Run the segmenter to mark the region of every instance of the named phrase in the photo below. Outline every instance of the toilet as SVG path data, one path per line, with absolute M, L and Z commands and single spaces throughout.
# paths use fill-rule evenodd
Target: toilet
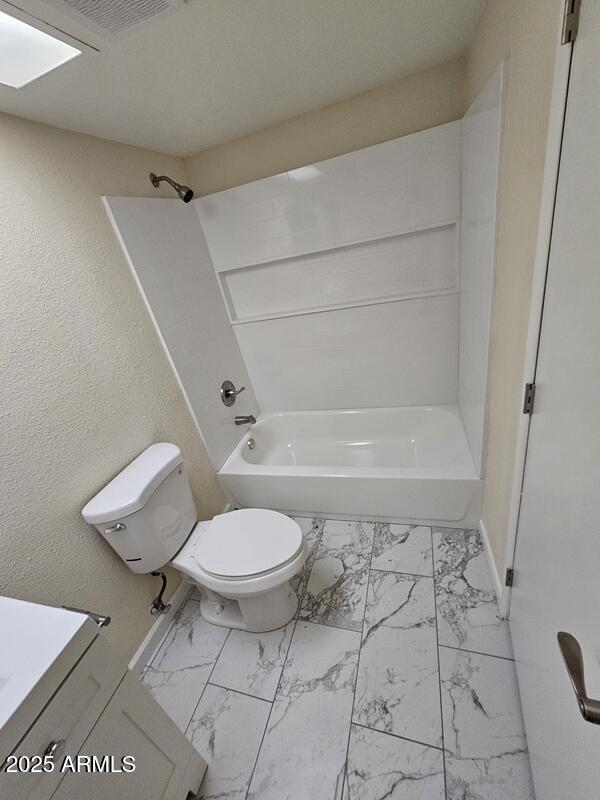
M 159 443 L 149 447 L 144 451 L 86 504 L 82 511 L 84 520 L 93 525 L 134 573 L 150 573 L 169 565 L 180 571 L 188 582 L 199 588 L 201 596 L 200 612 L 209 623 L 256 632 L 274 630 L 287 624 L 297 612 L 298 599 L 289 581 L 302 569 L 307 557 L 307 547 L 299 524 L 282 513 L 259 508 L 249 508 L 223 513 L 208 521 L 197 521 L 197 512 L 179 447 L 169 443 Z

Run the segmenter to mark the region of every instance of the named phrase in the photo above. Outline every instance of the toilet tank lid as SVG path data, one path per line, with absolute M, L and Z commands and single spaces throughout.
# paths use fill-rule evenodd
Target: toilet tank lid
M 96 495 L 82 508 L 82 515 L 85 521 L 92 524 L 109 522 L 131 514 L 141 509 L 158 486 L 183 460 L 181 451 L 176 445 L 169 443 L 158 443 L 150 446 L 139 455 L 117 475 Z

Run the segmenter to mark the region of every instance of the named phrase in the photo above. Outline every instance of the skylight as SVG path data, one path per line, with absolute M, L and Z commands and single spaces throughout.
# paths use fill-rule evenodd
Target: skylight
M 79 55 L 82 51 L 0 10 L 0 83 L 15 88 L 20 88 Z

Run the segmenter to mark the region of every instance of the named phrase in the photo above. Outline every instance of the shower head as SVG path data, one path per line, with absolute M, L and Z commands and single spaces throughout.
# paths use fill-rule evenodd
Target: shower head
M 149 176 L 152 184 L 155 188 L 159 187 L 161 181 L 165 181 L 176 190 L 181 200 L 185 203 L 189 203 L 192 199 L 194 195 L 193 191 L 190 187 L 177 183 L 167 176 L 156 176 L 154 173 L 150 173 Z

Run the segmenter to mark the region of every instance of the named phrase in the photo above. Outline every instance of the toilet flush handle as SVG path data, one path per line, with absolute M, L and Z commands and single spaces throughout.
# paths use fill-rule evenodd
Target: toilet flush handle
M 116 523 L 116 524 L 104 530 L 104 534 L 108 535 L 120 532 L 126 529 L 126 525 L 122 523 Z

